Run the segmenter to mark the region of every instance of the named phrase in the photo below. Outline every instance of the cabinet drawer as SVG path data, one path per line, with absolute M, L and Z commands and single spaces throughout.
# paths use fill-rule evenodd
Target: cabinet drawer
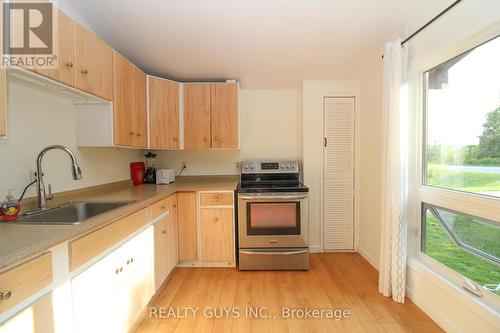
M 224 193 L 201 193 L 200 196 L 200 205 L 203 206 L 222 206 L 233 205 L 233 193 L 226 192 Z
M 2 313 L 8 309 L 52 283 L 52 258 L 51 253 L 45 253 L 40 256 L 0 274 L 0 292 L 10 292 L 10 298 L 0 300 L 0 313 Z
M 152 219 L 154 219 L 170 210 L 170 197 L 167 198 L 163 199 L 151 205 L 151 209 Z
M 148 223 L 148 209 L 145 208 L 102 228 L 69 243 L 70 259 L 70 269 L 73 270 L 79 267 L 102 252 L 142 227 Z

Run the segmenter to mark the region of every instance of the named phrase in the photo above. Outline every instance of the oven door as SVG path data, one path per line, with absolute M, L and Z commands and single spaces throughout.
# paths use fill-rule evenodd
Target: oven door
M 285 247 L 308 247 L 308 200 L 307 193 L 240 193 L 238 196 L 238 215 L 239 248 L 262 248 Z

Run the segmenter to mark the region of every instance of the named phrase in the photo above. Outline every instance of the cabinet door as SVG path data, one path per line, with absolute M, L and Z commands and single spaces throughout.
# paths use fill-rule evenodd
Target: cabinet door
M 112 49 L 95 35 L 87 30 L 79 24 L 75 22 L 75 59 L 76 71 L 75 86 L 80 89 L 110 101 L 113 100 L 113 53 Z
M 0 325 L 0 333 L 17 333 L 21 332 L 40 333 L 48 333 L 55 332 L 53 307 L 52 302 L 52 293 L 49 293 L 28 307 L 21 311 L 13 317 Z
M 124 273 L 123 270 L 120 248 L 119 248 L 83 272 L 72 279 L 72 287 L 73 315 L 75 332 L 125 332 L 122 319 L 123 299 L 119 296 L 119 292 L 121 285 L 121 279 Z M 120 273 L 120 266 L 122 270 Z
M 164 217 L 154 225 L 154 233 L 155 255 L 154 254 L 155 262 L 155 290 L 157 290 L 162 284 L 171 270 L 171 229 L 169 221 L 170 216 Z
M 135 105 L 134 98 L 134 88 L 132 72 L 132 64 L 125 58 L 118 53 L 114 52 L 114 107 L 114 145 L 133 146 L 135 142 L 136 134 L 134 128 L 134 109 Z
M 75 30 L 75 23 L 73 19 L 63 12 L 59 10 L 58 13 L 58 69 L 40 69 L 35 71 L 41 74 L 71 86 L 75 86 Z
M 197 260 L 197 236 L 196 213 L 196 196 L 195 192 L 178 192 L 177 197 L 178 216 L 179 224 L 179 261 L 192 261 Z
M 151 77 L 149 80 L 149 93 L 150 99 L 149 103 L 150 127 L 150 147 L 156 149 L 169 149 L 174 150 L 179 148 L 179 84 L 175 82 Z
M 233 208 L 201 208 L 201 261 L 233 261 L 234 252 L 233 213 Z
M 184 84 L 184 149 L 208 149 L 211 147 L 210 122 L 210 84 Z
M 172 270 L 176 266 L 179 261 L 179 254 L 178 250 L 179 238 L 178 210 L 177 205 L 177 194 L 169 196 L 170 202 L 170 211 L 171 241 L 171 256 Z
M 238 84 L 235 83 L 211 84 L 211 140 L 212 148 L 225 149 L 237 149 L 239 146 L 238 119 Z
M 147 82 L 146 75 L 139 69 L 133 65 L 131 65 L 132 69 L 133 86 L 134 102 L 133 106 L 134 118 L 134 131 L 135 133 L 134 146 L 140 148 L 147 148 Z
M 126 256 L 124 260 L 124 270 L 122 288 L 120 292 L 121 295 L 127 295 L 124 301 L 125 307 L 126 330 L 127 332 L 140 315 L 150 300 L 154 293 L 154 242 L 153 227 L 149 227 L 124 245 Z

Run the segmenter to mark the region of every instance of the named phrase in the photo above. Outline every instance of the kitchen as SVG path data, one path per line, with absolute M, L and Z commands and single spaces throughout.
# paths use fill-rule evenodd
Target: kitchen
M 0 116 L 0 192 L 2 201 L 10 191 L 16 200 L 27 186 L 17 221 L 0 223 L 0 332 L 156 332 L 213 330 L 232 331 L 260 330 L 267 331 L 456 331 L 476 326 L 487 332 L 498 328 L 495 306 L 487 308 L 489 293 L 477 304 L 470 304 L 464 288 L 439 284 L 409 259 L 407 292 L 404 305 L 383 296 L 377 289 L 381 258 L 381 205 L 383 157 L 382 86 L 384 44 L 396 36 L 405 38 L 448 7 L 452 2 L 388 1 L 383 5 L 363 3 L 364 27 L 379 30 L 371 39 L 360 33 L 353 17 L 357 7 L 336 1 L 323 14 L 315 6 L 297 2 L 281 15 L 289 30 L 262 13 L 259 5 L 223 1 L 210 8 L 197 2 L 145 3 L 140 6 L 134 2 L 54 1 L 54 17 L 57 21 L 58 69 L 9 67 L 1 70 L 0 90 L 5 91 L 5 116 Z M 471 11 L 478 18 L 448 42 L 448 48 L 469 39 L 468 49 L 494 37 L 499 18 L 495 1 L 482 1 L 485 11 L 464 0 L 429 26 L 439 36 L 446 36 L 447 28 L 462 24 L 462 14 Z M 495 222 L 496 201 L 477 202 L 485 211 L 469 214 Z M 131 178 L 144 182 L 141 167 L 155 156 L 152 184 L 133 184 Z M 341 31 L 344 25 L 350 27 L 352 42 L 340 36 L 331 43 L 322 43 L 326 31 Z M 425 29 L 409 43 L 417 49 L 430 49 Z M 454 310 L 436 310 L 435 306 L 456 297 L 462 298 Z M 439 300 L 427 291 L 433 283 L 449 293 Z M 473 311 L 473 317 L 455 315 L 456 308 Z M 283 1 L 271 1 L 268 10 L 283 9 Z M 143 28 L 123 32 L 123 25 L 129 22 Z M 59 216 L 58 209 L 37 211 L 45 206 L 66 208 Z M 131 172 L 131 162 L 139 166 L 139 173 Z M 339 53 L 339 43 L 350 46 Z M 288 318 L 284 309 L 296 311 Z M 319 317 L 306 317 L 316 310 Z

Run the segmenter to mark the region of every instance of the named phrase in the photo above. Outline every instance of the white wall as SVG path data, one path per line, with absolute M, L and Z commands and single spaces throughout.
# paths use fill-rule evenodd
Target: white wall
M 63 151 L 52 151 L 46 154 L 43 165 L 45 184 L 51 184 L 54 192 L 73 189 L 129 179 L 129 162 L 142 159 L 140 152 L 136 150 L 132 150 L 113 148 L 76 148 L 75 115 L 72 102 L 66 99 L 48 94 L 38 89 L 34 89 L 19 83 L 9 82 L 7 95 L 8 103 L 8 137 L 0 140 L 0 199 L 4 198 L 8 188 L 14 188 L 16 197 L 29 182 L 29 168 L 35 168 L 35 157 L 41 149 L 49 145 L 58 144 L 64 145 L 73 150 L 77 158 L 82 171 L 82 180 L 76 181 L 72 180 L 69 158 Z M 34 194 L 34 185 L 28 193 L 29 197 Z
M 293 89 L 280 90 L 241 89 L 240 94 L 240 130 L 241 146 L 239 151 L 195 151 L 159 152 L 157 167 L 170 168 L 175 168 L 179 173 L 182 162 L 186 162 L 187 166 L 182 175 L 207 175 L 216 174 L 221 175 L 238 174 L 240 170 L 236 169 L 236 162 L 246 159 L 302 159 L 302 98 L 301 91 Z
M 493 332 L 499 330 L 498 315 L 492 309 L 482 305 L 480 300 L 472 297 L 459 287 L 450 283 L 420 264 L 417 258 L 419 234 L 418 204 L 415 199 L 419 180 L 417 171 L 418 165 L 418 119 L 417 112 L 420 104 L 421 72 L 455 55 L 490 36 L 500 33 L 500 0 L 485 0 L 467 1 L 462 2 L 435 22 L 409 42 L 409 104 L 411 129 L 409 134 L 411 138 L 410 155 L 410 199 L 414 201 L 411 210 L 411 223 L 408 230 L 410 260 L 408 270 L 408 296 L 442 327 L 449 332 Z M 360 145 L 362 165 L 360 191 L 361 189 L 360 235 L 359 251 L 373 264 L 378 262 L 379 257 L 380 213 L 379 200 L 381 185 L 379 178 L 381 164 L 380 153 L 382 149 L 380 135 L 382 92 L 381 88 L 382 72 L 379 55 L 374 55 L 374 60 L 365 70 L 361 79 L 362 109 L 361 120 L 361 141 Z M 449 0 L 425 0 L 406 29 L 409 33 L 414 31 L 450 4 Z M 399 37 L 407 37 L 403 33 Z
M 310 247 L 312 251 L 323 252 L 323 208 L 322 204 L 323 178 L 323 170 L 324 106 L 324 97 L 347 96 L 352 96 L 356 97 L 356 113 L 360 113 L 359 106 L 359 81 L 314 80 L 304 80 L 303 85 L 303 150 L 304 172 L 304 183 L 310 188 L 309 199 L 309 229 Z M 358 218 L 357 211 L 359 207 L 357 196 L 355 204 L 355 222 Z M 358 133 L 358 122 L 356 119 L 356 133 Z M 358 162 L 356 162 L 356 175 L 358 172 Z M 354 185 L 358 190 L 358 184 Z M 359 154 L 356 153 L 356 159 Z
M 359 235 L 359 245 L 358 249 L 359 253 L 369 261 L 375 268 L 379 268 L 380 249 L 381 203 L 382 130 L 382 58 L 378 55 L 364 71 L 361 78 L 361 92 L 360 135 L 359 149 L 361 162 L 360 165 L 360 212 Z

